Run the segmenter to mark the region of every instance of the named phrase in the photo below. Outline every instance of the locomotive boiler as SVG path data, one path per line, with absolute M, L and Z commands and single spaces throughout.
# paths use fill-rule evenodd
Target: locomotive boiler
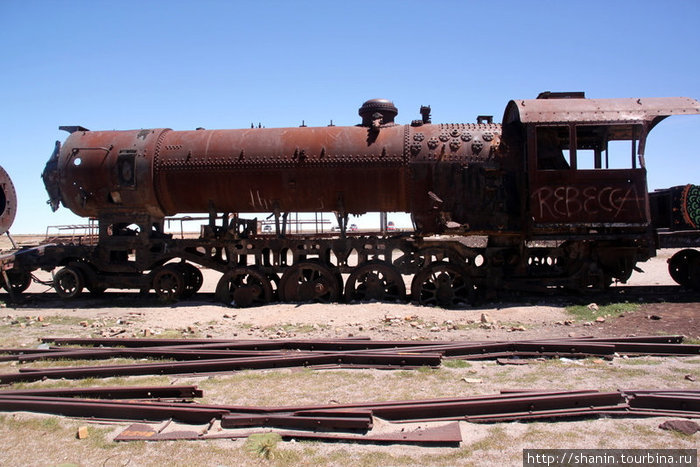
M 239 212 L 338 212 L 342 229 L 347 215 L 371 212 L 411 212 L 421 233 L 430 234 L 442 231 L 449 222 L 469 225 L 471 230 L 496 231 L 514 227 L 518 206 L 506 195 L 504 178 L 517 170 L 510 154 L 500 150 L 501 126 L 490 123 L 472 124 L 430 125 L 428 115 L 410 125 L 395 125 L 396 107 L 389 101 L 376 99 L 366 102 L 360 109 L 362 124 L 348 127 L 295 128 L 174 131 L 167 129 L 120 131 L 88 131 L 79 127 L 62 127 L 72 133 L 56 153 L 44 175 L 54 209 L 61 203 L 79 215 L 100 218 L 106 216 L 124 217 L 126 223 L 135 213 L 159 219 L 179 213 Z
M 658 234 L 675 228 L 655 226 L 653 217 L 661 203 L 647 192 L 644 152 L 647 135 L 658 122 L 670 115 L 700 113 L 700 102 L 686 98 L 588 99 L 581 93 L 544 93 L 536 99 L 510 101 L 501 124 L 494 124 L 491 117 L 479 116 L 476 123 L 432 124 L 429 107 L 420 108 L 420 118 L 402 126 L 394 121 L 399 109 L 385 99 L 368 100 L 358 109 L 361 120 L 356 126 L 344 126 L 176 131 L 164 128 L 123 131 L 91 131 L 79 126 L 60 127 L 71 134 L 63 144 L 58 143 L 42 175 L 54 210 L 62 204 L 78 215 L 97 219 L 100 231 L 95 245 L 61 245 L 17 257 L 14 272 L 60 268 L 53 279 L 59 295 L 75 297 L 86 287 L 96 293 L 108 288 L 154 289 L 162 299 L 179 299 L 195 293 L 202 284 L 201 267 L 221 272 L 216 296 L 225 303 L 245 306 L 275 301 L 404 300 L 408 294 L 417 303 L 450 307 L 473 301 L 481 294 L 502 290 L 603 289 L 616 280 L 626 282 L 638 262 L 653 256 L 658 246 L 673 246 Z M 348 215 L 376 212 L 409 212 L 415 225 L 414 232 L 348 232 Z M 289 212 L 335 212 L 340 229 L 338 233 L 292 235 L 286 231 Z M 210 219 L 198 239 L 176 239 L 164 231 L 164 218 L 180 213 L 207 213 Z M 684 255 L 675 271 L 688 286 L 698 281 L 700 266 L 694 254 Z M 260 211 L 275 217 L 275 234 L 259 234 L 256 222 L 240 215 Z

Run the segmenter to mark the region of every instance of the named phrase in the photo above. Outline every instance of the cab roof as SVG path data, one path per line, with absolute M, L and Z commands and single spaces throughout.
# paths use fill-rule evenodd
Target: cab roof
M 700 102 L 694 99 L 685 97 L 642 98 L 589 99 L 577 97 L 571 98 L 566 98 L 543 98 L 524 100 L 513 100 L 509 102 L 504 113 L 503 124 L 514 123 L 568 123 L 572 122 L 595 123 L 611 123 L 644 124 L 647 131 L 669 115 L 689 114 L 700 114 Z

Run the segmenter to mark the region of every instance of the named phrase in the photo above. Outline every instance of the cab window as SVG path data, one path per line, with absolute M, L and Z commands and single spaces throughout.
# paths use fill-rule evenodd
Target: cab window
M 538 126 L 536 131 L 537 145 L 537 170 L 569 170 L 625 169 L 636 168 L 642 165 L 642 160 L 637 161 L 637 152 L 642 131 L 641 125 L 575 125 L 560 125 Z

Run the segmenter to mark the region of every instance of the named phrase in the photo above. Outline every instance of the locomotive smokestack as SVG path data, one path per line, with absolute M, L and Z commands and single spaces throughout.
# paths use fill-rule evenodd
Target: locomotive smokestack
M 362 119 L 362 126 L 371 127 L 373 121 L 381 118 L 382 122 L 381 123 L 385 125 L 394 123 L 394 120 L 399 111 L 392 101 L 385 99 L 372 99 L 363 103 L 358 112 Z

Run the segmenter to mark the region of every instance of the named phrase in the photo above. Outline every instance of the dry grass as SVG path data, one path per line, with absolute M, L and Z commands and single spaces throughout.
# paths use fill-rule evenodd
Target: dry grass
M 88 423 L 83 420 L 23 413 L 0 413 L 0 465 L 103 465 L 107 466 L 214 465 L 258 466 L 337 465 L 369 466 L 402 465 L 521 465 L 523 448 L 697 448 L 697 436 L 680 436 L 657 428 L 663 419 L 610 419 L 482 425 L 461 422 L 463 442 L 459 448 L 429 448 L 410 446 L 380 446 L 310 442 L 277 442 L 264 449 L 247 449 L 245 440 L 114 443 L 113 438 L 130 424 L 89 423 L 89 438 L 79 441 L 75 436 L 78 426 Z M 39 336 L 88 337 L 113 328 L 124 329 L 123 336 L 142 336 L 145 327 L 155 332 L 153 337 L 202 336 L 252 338 L 275 338 L 278 331 L 306 338 L 339 338 L 354 334 L 386 339 L 447 339 L 500 340 L 565 336 L 572 332 L 586 334 L 593 328 L 555 324 L 571 318 L 561 305 L 534 306 L 502 305 L 493 309 L 442 310 L 390 304 L 296 306 L 287 303 L 248 310 L 233 310 L 209 303 L 168 306 L 126 297 L 112 303 L 84 301 L 80 308 L 61 303 L 53 307 L 45 298 L 41 307 L 6 308 L 0 321 L 0 340 L 3 346 L 37 346 Z M 347 370 L 276 369 L 209 376 L 145 376 L 78 380 L 42 381 L 12 385 L 16 388 L 80 387 L 91 386 L 197 384 L 206 394 L 202 402 L 237 405 L 283 405 L 324 404 L 457 397 L 498 393 L 501 389 L 590 389 L 699 388 L 687 375 L 700 381 L 698 356 L 681 358 L 643 357 L 607 361 L 593 358 L 577 361 L 555 360 L 531 360 L 527 365 L 501 366 L 494 362 L 448 360 L 438 369 L 398 370 Z M 18 364 L 0 361 L 0 373 L 16 373 Z M 483 329 L 479 317 L 485 311 L 496 323 Z M 605 309 L 581 320 L 589 321 L 602 314 L 614 316 L 621 311 Z M 35 363 L 31 366 L 72 366 L 79 362 Z M 270 460 L 259 454 L 267 449 L 272 454 Z M 114 362 L 84 361 L 89 365 Z M 511 332 L 517 325 L 526 331 Z
M 268 448 L 273 457 L 268 460 L 247 448 L 243 440 L 231 441 L 136 443 L 115 443 L 110 440 L 128 424 L 89 425 L 90 437 L 84 441 L 75 439 L 76 429 L 85 421 L 29 414 L 8 414 L 0 417 L 0 462 L 4 465 L 53 465 L 69 463 L 82 465 L 161 465 L 165 463 L 173 465 L 350 465 L 367 466 L 400 465 L 480 465 L 489 464 L 520 465 L 522 449 L 533 447 L 673 447 L 684 448 L 695 447 L 695 438 L 678 436 L 656 429 L 661 420 L 601 420 L 551 423 L 544 422 L 479 425 L 463 423 L 464 443 L 460 448 L 424 448 L 408 446 L 369 446 L 299 442 L 277 442 Z M 205 392 L 204 402 L 253 405 L 321 404 L 466 396 L 495 393 L 504 388 L 563 389 L 587 388 L 612 389 L 619 387 L 696 387 L 682 376 L 698 370 L 693 358 L 671 358 L 658 365 L 659 358 L 645 357 L 632 363 L 622 359 L 601 363 L 594 359 L 582 360 L 579 364 L 556 361 L 535 361 L 527 365 L 502 367 L 492 362 L 472 362 L 466 367 L 445 367 L 412 371 L 284 369 L 240 372 L 235 374 L 206 377 L 161 377 L 115 378 L 85 381 L 47 381 L 17 386 L 38 387 L 105 385 L 198 384 Z M 482 383 L 466 383 L 463 378 L 481 379 Z

